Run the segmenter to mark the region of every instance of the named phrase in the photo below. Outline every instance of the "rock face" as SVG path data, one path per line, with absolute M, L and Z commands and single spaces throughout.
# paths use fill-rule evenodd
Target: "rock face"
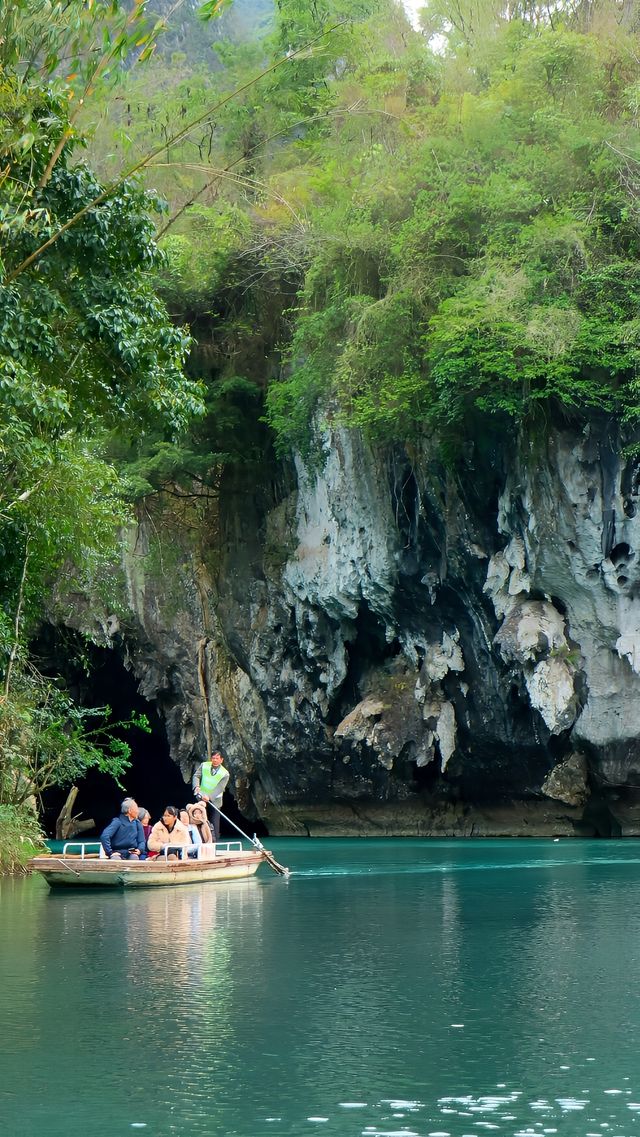
M 163 714 L 173 757 L 186 774 L 203 753 L 205 703 L 214 737 L 228 755 L 234 792 L 244 813 L 262 818 L 272 833 L 520 834 L 607 832 L 615 813 L 615 832 L 634 831 L 625 812 L 640 778 L 640 464 L 625 460 L 609 421 L 593 421 L 580 433 L 555 431 L 541 443 L 468 454 L 455 473 L 439 467 L 426 442 L 422 450 L 371 451 L 358 436 L 338 431 L 325 440 L 324 462 L 311 469 L 298 460 L 294 477 L 285 485 L 253 484 L 227 477 L 215 504 L 202 503 L 195 527 L 143 514 L 124 555 L 128 611 L 118 626 L 100 621 L 108 636 L 121 638 L 143 692 Z
M 584 755 L 577 753 L 573 753 L 565 760 L 558 763 L 549 773 L 542 786 L 542 792 L 549 797 L 573 806 L 584 806 L 589 797 L 588 776 L 588 767 Z

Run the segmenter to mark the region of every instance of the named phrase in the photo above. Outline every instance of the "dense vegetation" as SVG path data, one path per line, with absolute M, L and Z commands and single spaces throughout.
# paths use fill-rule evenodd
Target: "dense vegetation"
M 19 0 L 0 12 L 0 649 L 4 664 L 0 709 L 0 804 L 15 809 L 50 776 L 64 782 L 95 762 L 120 775 L 127 755 L 94 744 L 65 692 L 35 671 L 27 649 L 53 582 L 64 567 L 94 591 L 113 588 L 118 529 L 137 497 L 201 485 L 214 494 L 224 465 L 262 463 L 269 448 L 311 450 L 332 420 L 360 428 L 374 439 L 407 441 L 428 431 L 448 449 L 510 421 L 524 430 L 601 407 L 633 423 L 640 407 L 639 227 L 640 4 L 627 0 L 515 0 L 430 0 L 416 31 L 396 0 L 211 0 L 203 9 L 219 21 L 199 22 L 191 3 Z
M 162 239 L 169 263 L 160 284 L 173 312 L 207 328 L 209 381 L 248 379 L 266 390 L 267 414 L 281 449 L 313 443 L 313 425 L 335 418 L 390 440 L 430 430 L 446 443 L 486 430 L 506 418 L 522 423 L 551 415 L 579 416 L 594 407 L 637 418 L 638 390 L 638 5 L 613 1 L 503 4 L 495 0 L 434 0 L 422 10 L 423 34 L 414 31 L 394 0 L 325 0 L 316 4 L 279 0 L 272 30 L 260 43 L 217 44 L 222 67 L 213 76 L 187 58 L 166 58 L 132 77 L 120 99 L 132 128 L 99 126 L 95 139 L 101 154 L 154 146 L 179 115 L 201 114 L 214 93 L 221 97 L 287 52 L 303 50 L 173 144 L 147 177 L 172 200 L 174 216 Z
M 0 816 L 4 834 L 25 817 L 25 806 L 50 785 L 72 781 L 92 764 L 120 777 L 128 761 L 128 750 L 103 724 L 109 713 L 104 707 L 89 714 L 74 706 L 67 693 L 38 672 L 28 654 L 28 643 L 56 575 L 71 572 L 93 589 L 110 580 L 116 562 L 118 527 L 126 519 L 122 478 L 105 456 L 108 434 L 183 429 L 191 415 L 202 412 L 202 390 L 182 372 L 189 335 L 172 323 L 152 287 L 151 274 L 161 258 L 154 240 L 156 200 L 138 184 L 122 178 L 106 190 L 80 155 L 74 85 L 85 92 L 127 54 L 140 30 L 136 13 L 123 12 L 118 5 L 44 4 L 26 0 L 5 7 L 0 22 L 0 587 L 0 651 L 3 674 L 0 708 Z M 4 850 L 16 847 L 10 836 L 1 842 Z

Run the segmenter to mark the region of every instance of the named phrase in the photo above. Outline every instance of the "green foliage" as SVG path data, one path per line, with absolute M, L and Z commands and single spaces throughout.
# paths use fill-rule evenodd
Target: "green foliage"
M 170 309 L 190 313 L 192 317 L 211 312 L 216 297 L 232 288 L 244 277 L 246 272 L 239 260 L 252 236 L 251 224 L 245 213 L 236 205 L 223 203 L 219 209 L 197 205 L 191 209 L 179 226 L 171 230 L 162 243 L 165 259 L 159 270 L 158 285 Z
M 51 248 L 41 264 L 11 280 L 12 270 L 59 225 L 93 201 L 102 188 L 83 164 L 69 170 L 60 164 L 36 198 L 38 206 L 25 226 L 15 212 L 15 197 L 29 175 L 30 163 L 13 161 L 10 179 L 0 189 L 0 206 L 5 212 L 2 258 L 8 282 L 0 286 L 0 383 L 8 393 L 11 405 L 31 425 L 44 422 L 55 432 L 80 419 L 87 434 L 92 424 L 109 426 L 127 416 L 164 418 L 177 430 L 200 408 L 198 388 L 184 378 L 182 367 L 189 341 L 183 331 L 171 325 L 151 286 L 150 271 L 160 262 L 150 210 L 156 203 L 135 184 L 126 183 L 107 201 L 90 211 Z
M 40 616 L 43 594 L 52 584 L 64 565 L 69 585 L 87 587 L 99 594 L 101 580 L 112 572 L 119 527 L 126 518 L 121 486 L 114 468 L 71 435 L 60 438 L 55 445 L 21 438 L 18 446 L 14 437 L 4 450 L 2 464 L 14 483 L 24 476 L 25 491 L 9 502 L 0 517 L 0 606 L 12 619 L 20 602 L 20 623 L 25 636 Z M 13 464 L 24 455 L 24 462 L 14 474 Z M 20 583 L 24 572 L 26 577 L 21 591 Z
M 15 0 L 4 6 L 0 15 L 0 68 L 17 76 L 26 84 L 53 79 L 59 90 L 64 90 L 70 99 L 113 68 L 114 64 L 125 59 L 140 40 L 148 43 L 152 38 L 152 27 L 140 2 L 129 5 L 113 0 L 94 0 L 89 4 L 76 0 Z
M 175 435 L 204 410 L 201 385 L 182 370 L 190 342 L 189 333 L 173 324 L 152 283 L 163 257 L 156 246 L 154 217 L 160 202 L 133 180 L 121 179 L 105 188 L 87 163 L 76 160 L 81 109 L 96 84 L 111 88 L 121 63 L 150 54 L 157 29 L 144 22 L 144 5 L 107 0 L 40 3 L 18 0 L 0 11 L 0 676 L 0 806 L 22 807 L 33 795 L 76 779 L 93 765 L 119 779 L 129 764 L 129 749 L 107 726 L 109 708 L 80 710 L 56 683 L 39 675 L 30 664 L 27 646 L 53 583 L 64 568 L 68 583 L 97 592 L 102 581 L 112 576 L 118 555 L 119 528 L 127 518 L 124 486 L 114 466 L 104 456 L 109 432 Z M 24 812 L 9 816 L 8 828 L 24 820 Z M 8 835 L 5 854 L 13 864 L 12 837 Z
M 312 446 L 315 424 L 336 418 L 382 438 L 406 437 L 427 428 L 458 437 L 477 427 L 478 413 L 524 421 L 542 403 L 576 415 L 600 407 L 633 419 L 637 415 L 635 265 L 638 255 L 637 6 L 582 2 L 505 4 L 497 0 L 432 0 L 424 14 L 425 28 L 441 37 L 437 53 L 409 28 L 400 8 L 384 0 L 278 0 L 273 29 L 262 47 L 217 42 L 221 70 L 213 76 L 192 66 L 187 77 L 170 76 L 168 63 L 132 80 L 140 97 L 130 130 L 162 131 L 162 122 L 205 106 L 211 95 L 243 87 L 260 66 L 261 51 L 291 59 L 186 136 L 155 175 L 180 209 L 179 220 L 164 237 L 167 263 L 161 287 L 173 312 L 191 321 L 201 344 L 195 366 L 210 388 L 239 374 L 267 389 L 267 416 L 281 449 Z M 274 382 L 275 354 L 261 376 L 255 365 L 266 320 L 276 318 L 283 364 Z M 210 438 L 186 447 L 188 464 L 226 450 Z M 238 357 L 256 329 L 261 333 L 251 359 Z
M 286 453 L 291 446 L 307 457 L 318 441 L 314 428 L 314 417 L 317 406 L 326 395 L 327 387 L 326 378 L 336 357 L 345 322 L 340 304 L 326 307 L 309 315 L 298 335 L 304 346 L 305 355 L 300 361 L 295 358 L 296 338 L 291 353 L 291 366 L 285 370 L 283 378 L 270 386 L 267 396 L 268 421 L 276 433 L 276 444 L 280 453 Z M 325 399 L 328 410 L 329 402 Z
M 263 457 L 264 441 L 261 437 L 262 392 L 256 384 L 241 377 L 231 376 L 211 384 L 203 420 L 188 442 L 177 443 L 159 439 L 149 441 L 146 446 L 137 445 L 117 454 L 128 497 L 136 499 L 161 492 L 169 493 L 182 498 L 189 495 L 210 497 L 217 491 L 222 470 L 233 464 L 246 468 Z
M 131 747 L 114 732 L 134 726 L 148 733 L 150 729 L 146 716 L 134 714 L 124 721 L 112 723 L 110 707 L 79 708 L 64 690 L 28 665 L 17 672 L 9 694 L 0 702 L 0 805 L 22 806 L 51 787 L 70 785 L 92 767 L 112 776 L 119 785 L 130 764 Z
M 432 85 L 429 100 L 401 110 L 408 131 L 356 151 L 346 149 L 314 208 L 308 266 L 293 324 L 289 365 L 268 393 L 268 416 L 282 447 L 311 445 L 313 415 L 336 417 L 381 438 L 407 437 L 425 428 L 458 437 L 477 426 L 477 412 L 524 421 L 540 402 L 579 415 L 596 406 L 632 419 L 638 416 L 637 268 L 640 149 L 627 108 L 635 105 L 633 55 L 638 48 L 634 32 L 603 37 L 550 22 L 530 8 L 507 23 L 503 6 L 455 5 L 467 20 L 442 67 L 422 72 Z M 327 138 L 315 144 L 317 154 L 333 155 L 333 144 Z M 396 79 L 404 72 L 401 54 Z M 340 82 L 331 93 L 338 102 Z
M 83 85 L 91 85 L 130 50 L 142 11 L 112 3 L 40 5 L 24 0 L 4 15 L 0 79 L 0 429 L 0 605 L 14 626 L 15 651 L 28 635 L 50 583 L 65 561 L 91 582 L 117 554 L 117 529 L 124 519 L 123 496 L 115 470 L 104 459 L 104 433 L 130 422 L 138 437 L 146 431 L 180 431 L 203 407 L 201 387 L 182 372 L 190 337 L 173 325 L 153 288 L 153 274 L 163 259 L 156 245 L 153 216 L 158 200 L 132 181 L 124 181 L 108 194 L 85 162 L 71 163 L 77 135 L 72 102 L 74 75 L 60 72 L 61 59 L 70 57 Z
M 26 805 L 18 807 L 0 803 L 0 875 L 25 871 L 28 860 L 36 854 L 45 850 L 43 835 L 33 809 Z

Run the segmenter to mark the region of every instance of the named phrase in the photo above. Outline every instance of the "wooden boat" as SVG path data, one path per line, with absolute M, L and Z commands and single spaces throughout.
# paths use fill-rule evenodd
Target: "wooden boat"
M 184 857 L 175 861 L 164 855 L 142 861 L 107 858 L 103 851 L 96 852 L 96 841 L 88 843 L 76 842 L 65 843 L 61 854 L 50 853 L 36 856 L 29 863 L 30 868 L 40 873 L 51 887 L 88 886 L 127 887 L 179 885 L 183 884 L 228 881 L 252 876 L 263 862 L 269 863 L 270 854 L 264 849 L 244 850 L 240 841 L 235 841 L 199 846 L 197 858 Z

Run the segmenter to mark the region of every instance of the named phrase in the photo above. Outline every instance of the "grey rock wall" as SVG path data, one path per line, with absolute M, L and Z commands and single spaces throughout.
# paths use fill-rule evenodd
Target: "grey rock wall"
M 173 757 L 187 774 L 205 749 L 203 679 L 213 735 L 228 756 L 237 801 L 245 814 L 263 817 L 272 832 L 454 834 L 637 832 L 634 788 L 640 785 L 640 467 L 622 456 L 620 442 L 610 422 L 593 420 L 583 431 L 554 431 L 537 445 L 503 443 L 467 454 L 455 471 L 443 468 L 427 442 L 421 449 L 373 451 L 357 436 L 338 431 L 325 438 L 324 462 L 309 468 L 300 461 L 285 487 L 225 478 L 215 514 L 202 513 L 198 537 L 142 515 L 125 553 L 129 616 L 119 631 L 144 694 L 157 703 L 165 719 Z M 157 542 L 171 550 L 170 565 L 159 570 Z

